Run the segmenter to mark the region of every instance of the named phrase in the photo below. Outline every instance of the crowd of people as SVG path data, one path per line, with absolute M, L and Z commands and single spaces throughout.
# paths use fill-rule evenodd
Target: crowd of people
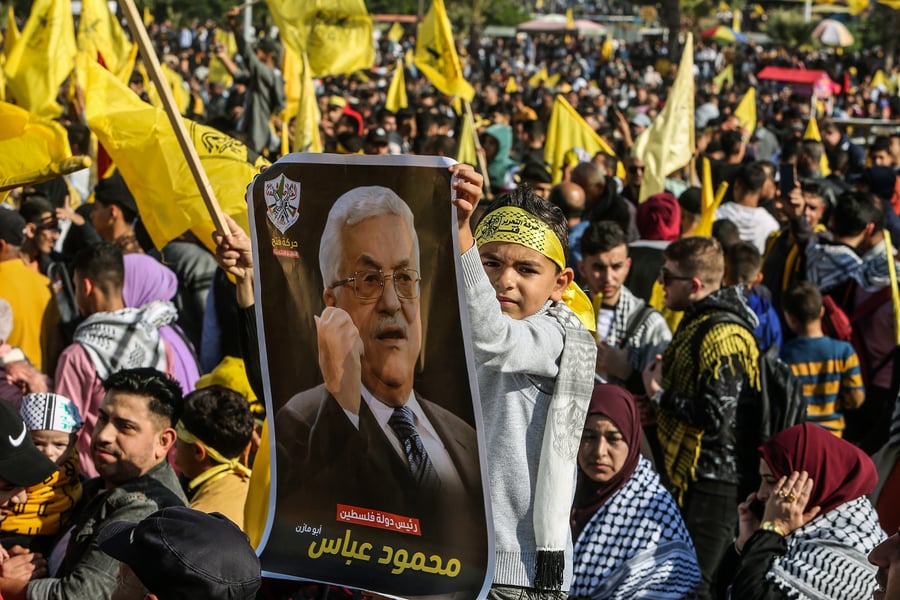
M 771 598 L 900 599 L 900 377 L 895 249 L 900 243 L 900 68 L 885 70 L 884 56 L 870 49 L 839 54 L 697 42 L 695 55 L 697 160 L 666 177 L 666 190 L 640 201 L 647 165 L 630 149 L 664 107 L 674 73 L 663 43 L 543 35 L 480 39 L 463 45 L 464 74 L 476 91 L 472 106 L 481 164 L 453 166 L 462 279 L 481 399 L 496 556 L 490 598 Z M 232 236 L 217 236 L 215 255 L 189 233 L 156 249 L 143 228 L 138 204 L 121 174 L 102 179 L 86 171 L 15 190 L 0 212 L 0 495 L 0 597 L 19 598 L 333 597 L 360 597 L 358 590 L 262 581 L 244 518 L 252 469 L 266 415 L 254 317 L 253 258 L 248 235 L 229 219 Z M 263 27 L 246 37 L 236 7 L 217 22 L 149 25 L 158 53 L 183 80 L 187 116 L 221 130 L 274 162 L 290 148 L 298 124 L 288 108 L 277 32 Z M 326 153 L 458 155 L 464 125 L 452 99 L 436 91 L 411 60 L 416 38 L 408 32 L 381 36 L 372 70 L 315 80 L 321 120 L 316 128 Z M 561 181 L 555 179 L 544 154 L 550 113 L 561 94 L 615 153 L 588 155 L 580 147 L 568 151 Z M 840 87 L 826 103 L 755 78 L 764 65 L 825 70 Z M 76 154 L 91 146 L 77 99 L 61 94 L 62 120 Z M 491 234 L 505 218 L 528 223 L 548 240 L 546 246 Z M 410 105 L 393 112 L 384 106 L 394 70 L 404 69 Z M 715 215 L 703 214 L 702 159 L 710 162 L 713 188 L 726 190 Z M 734 110 L 750 85 L 757 86 L 756 124 L 742 127 Z M 578 454 L 561 458 L 542 451 L 545 436 L 569 436 Z M 772 365 L 783 367 L 796 397 L 772 398 Z M 881 124 L 862 144 L 845 117 L 879 118 Z M 582 419 L 564 431 L 547 413 L 565 406 Z M 545 562 L 550 554 L 563 555 L 566 568 L 549 577 Z M 147 81 L 135 70 L 129 87 L 149 101 Z M 720 88 L 716 76 L 729 65 L 735 81 Z M 819 137 L 804 135 L 810 117 L 818 117 Z

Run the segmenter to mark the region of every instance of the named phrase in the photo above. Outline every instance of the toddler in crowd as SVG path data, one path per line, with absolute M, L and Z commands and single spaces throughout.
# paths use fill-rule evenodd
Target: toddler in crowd
M 20 412 L 29 435 L 37 448 L 61 467 L 50 477 L 41 483 L 27 489 L 27 502 L 11 504 L 7 517 L 0 524 L 0 539 L 6 548 L 17 544 L 47 554 L 58 533 L 66 528 L 74 507 L 82 496 L 79 463 L 75 443 L 83 421 L 75 404 L 64 396 L 52 393 L 31 393 L 22 397 Z

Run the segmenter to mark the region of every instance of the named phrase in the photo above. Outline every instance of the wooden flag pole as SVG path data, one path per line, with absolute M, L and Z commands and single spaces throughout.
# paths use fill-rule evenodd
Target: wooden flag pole
M 144 25 L 133 0 L 118 0 L 127 21 L 133 37 L 139 47 L 140 54 L 147 68 L 148 73 L 157 89 L 165 111 L 173 128 L 179 144 L 217 231 L 220 235 L 229 235 L 230 232 L 209 180 L 203 168 L 196 150 L 191 140 L 184 122 L 176 106 L 172 92 L 162 73 L 160 64 Z
M 465 112 L 465 118 L 468 119 L 471 126 L 472 135 L 474 139 L 474 146 L 476 150 L 476 155 L 483 177 L 483 193 L 487 196 L 487 190 L 491 190 L 487 166 L 475 125 L 471 106 L 469 101 L 463 99 L 463 103 Z

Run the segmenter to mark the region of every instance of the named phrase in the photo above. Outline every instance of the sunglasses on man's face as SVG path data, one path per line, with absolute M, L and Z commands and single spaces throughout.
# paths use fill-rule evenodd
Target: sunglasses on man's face
M 645 168 L 644 166 L 632 165 L 627 168 L 628 173 L 633 174 L 637 174 L 638 172 L 642 172 L 646 169 Z
M 689 281 L 694 278 L 690 276 L 685 276 L 677 275 L 673 273 L 665 268 L 661 268 L 658 280 L 664 286 L 669 286 L 672 282 L 677 281 Z

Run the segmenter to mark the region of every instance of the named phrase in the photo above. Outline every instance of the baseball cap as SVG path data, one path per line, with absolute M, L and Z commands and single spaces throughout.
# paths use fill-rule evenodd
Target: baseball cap
M 10 402 L 0 401 L 0 477 L 7 482 L 16 486 L 27 487 L 38 484 L 52 475 L 58 469 L 57 465 L 35 447 L 26 426 L 17 410 Z
M 378 127 L 369 131 L 366 137 L 366 144 L 381 145 L 387 145 L 389 141 L 388 135 L 385 129 Z
M 20 246 L 24 243 L 26 223 L 25 219 L 16 211 L 2 207 L 0 207 L 0 239 L 2 239 L 12 246 Z
M 152 514 L 138 523 L 122 521 L 112 522 L 100 531 L 98 541 L 100 548 L 110 556 L 128 565 L 148 590 L 163 600 L 193 600 L 199 598 L 212 598 L 226 600 L 253 599 L 261 584 L 261 567 L 247 537 L 235 524 L 219 513 L 210 514 L 184 507 L 169 507 Z
M 327 106 L 331 107 L 332 106 L 340 108 L 344 108 L 348 102 L 344 98 L 338 95 L 333 95 L 328 98 L 327 102 Z
M 134 197 L 130 191 L 120 173 L 118 171 L 111 176 L 103 179 L 96 186 L 94 192 L 95 200 L 106 206 L 112 204 L 116 204 L 137 214 L 138 210 Z

